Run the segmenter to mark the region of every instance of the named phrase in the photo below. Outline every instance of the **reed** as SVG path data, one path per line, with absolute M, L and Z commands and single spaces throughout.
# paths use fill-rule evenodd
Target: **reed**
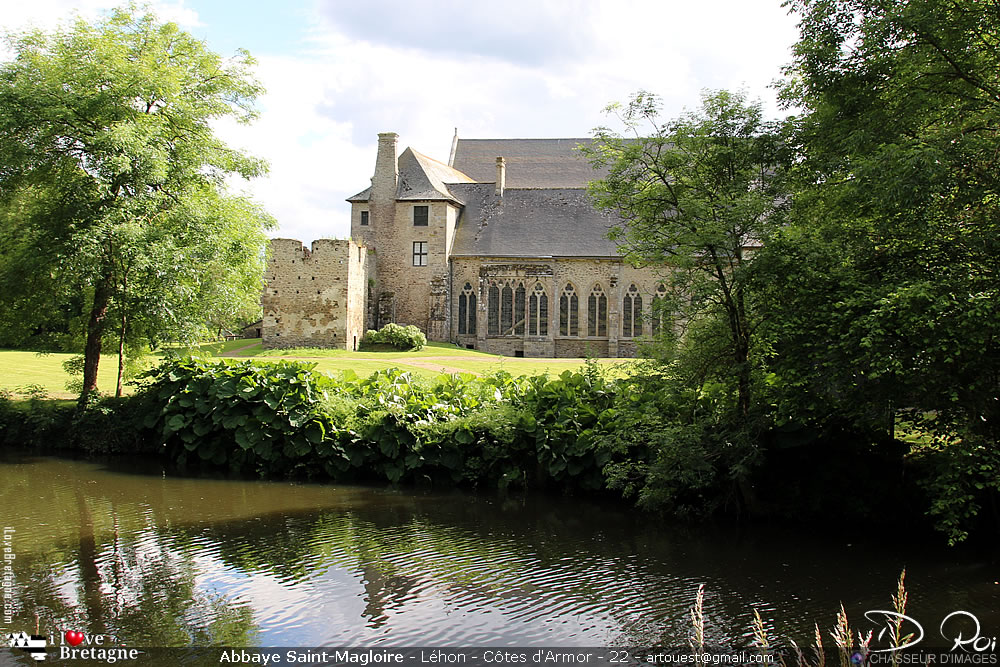
M 790 639 L 782 643 L 768 634 L 767 625 L 755 607 L 751 627 L 754 647 L 762 654 L 775 654 L 776 660 L 772 663 L 784 667 L 825 667 L 827 658 L 819 623 L 815 624 L 812 645 L 803 648 Z M 864 633 L 850 626 L 845 607 L 841 604 L 834 627 L 829 631 L 839 658 L 840 667 L 857 667 L 866 663 L 871 652 L 872 631 Z M 689 639 L 689 644 L 694 655 L 694 664 L 703 665 L 707 662 L 705 655 L 705 634 L 704 583 L 698 589 L 690 614 L 693 631 Z M 894 648 L 904 647 L 913 639 L 913 633 L 903 634 L 903 617 L 906 612 L 908 596 L 905 586 L 905 568 L 899 576 L 896 592 L 892 597 L 892 606 L 897 616 L 890 622 L 890 645 Z M 891 667 L 898 667 L 901 662 L 901 653 L 895 650 L 891 655 Z
M 691 616 L 693 631 L 689 642 L 695 657 L 694 663 L 699 666 L 703 665 L 705 629 L 704 608 L 704 592 L 705 584 L 700 584 L 696 596 L 695 604 L 691 612 Z

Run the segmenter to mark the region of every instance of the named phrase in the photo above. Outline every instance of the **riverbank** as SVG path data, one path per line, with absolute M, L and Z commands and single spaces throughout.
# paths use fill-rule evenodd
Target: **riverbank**
M 845 431 L 785 427 L 768 431 L 742 449 L 726 444 L 730 434 L 723 428 L 694 430 L 669 413 L 671 396 L 657 388 L 655 377 L 608 379 L 596 364 L 556 377 L 515 377 L 510 374 L 443 376 L 428 381 L 398 370 L 378 372 L 363 378 L 349 372 L 335 379 L 302 362 L 261 363 L 248 360 L 213 362 L 185 359 L 161 364 L 140 393 L 121 399 L 100 399 L 81 412 L 72 401 L 0 401 L 0 444 L 90 453 L 143 453 L 192 470 L 224 471 L 236 475 L 338 482 L 366 482 L 507 490 L 531 489 L 599 498 L 623 498 L 645 512 L 697 521 L 713 517 L 748 518 L 806 523 L 831 520 L 877 530 L 930 533 L 926 512 L 930 500 L 919 481 L 933 471 L 901 441 L 871 441 Z M 972 533 L 989 538 L 988 521 Z

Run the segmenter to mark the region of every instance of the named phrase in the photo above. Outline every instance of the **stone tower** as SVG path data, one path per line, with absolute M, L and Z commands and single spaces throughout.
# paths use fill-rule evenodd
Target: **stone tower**
M 445 184 L 472 182 L 468 176 L 409 148 L 398 155 L 396 133 L 381 133 L 379 137 L 376 165 L 371 187 L 348 200 L 352 205 L 352 239 L 368 246 L 374 257 L 374 300 L 377 304 L 373 326 L 381 326 L 389 322 L 417 326 L 432 340 L 448 340 L 450 335 L 449 316 L 450 279 L 449 252 L 461 205 Z

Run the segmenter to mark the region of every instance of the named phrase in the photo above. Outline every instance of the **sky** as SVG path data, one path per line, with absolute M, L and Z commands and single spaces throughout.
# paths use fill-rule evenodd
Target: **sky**
M 703 90 L 740 89 L 762 101 L 769 117 L 783 116 L 771 84 L 780 77 L 797 37 L 796 20 L 775 0 L 155 0 L 149 4 L 160 19 L 173 21 L 224 56 L 246 48 L 258 61 L 256 76 L 268 91 L 257 100 L 260 118 L 250 127 L 220 122 L 216 132 L 231 145 L 269 161 L 269 176 L 232 185 L 260 202 L 279 222 L 271 236 L 311 241 L 317 238 L 347 238 L 350 207 L 344 200 L 371 184 L 379 132 L 397 132 L 400 152 L 407 146 L 446 163 L 454 133 L 465 138 L 546 138 L 591 136 L 596 126 L 616 124 L 604 109 L 642 89 L 661 96 L 665 120 L 698 107 Z M 2 0 L 0 28 L 11 32 L 31 26 L 49 30 L 77 15 L 92 21 L 122 2 L 99 0 Z M 11 56 L 0 47 L 0 59 Z

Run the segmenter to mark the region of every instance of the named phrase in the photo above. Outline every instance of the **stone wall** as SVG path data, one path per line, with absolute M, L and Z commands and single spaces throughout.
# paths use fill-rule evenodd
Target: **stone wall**
M 442 201 L 404 201 L 396 203 L 391 224 L 377 218 L 374 224 L 379 225 L 376 274 L 380 294 L 391 294 L 393 322 L 403 325 L 415 325 L 425 333 L 430 340 L 447 341 L 450 334 L 448 241 L 453 231 L 456 209 L 452 204 Z M 413 226 L 414 209 L 418 206 L 428 206 L 428 226 Z M 414 266 L 414 243 L 426 243 L 426 265 Z M 384 231 L 380 228 L 390 224 L 393 229 Z
M 352 348 L 355 335 L 359 340 L 364 331 L 365 296 L 368 268 L 366 249 L 348 240 L 315 240 L 309 249 L 296 239 L 272 239 L 270 243 L 271 254 L 265 276 L 265 286 L 262 297 L 263 312 L 262 335 L 264 348 L 313 347 Z
M 653 269 L 632 267 L 615 258 L 557 258 L 537 259 L 515 258 L 477 258 L 455 257 L 453 261 L 451 308 L 451 340 L 464 347 L 471 345 L 485 352 L 508 355 L 572 357 L 590 356 L 633 357 L 636 353 L 636 340 L 650 337 L 649 317 L 651 302 L 661 278 Z M 488 290 L 492 281 L 514 285 L 523 284 L 526 290 L 526 305 L 535 285 L 541 285 L 548 299 L 548 336 L 530 336 L 526 325 L 524 336 L 491 336 L 488 330 Z M 599 284 L 607 299 L 607 331 L 605 336 L 587 336 L 587 302 L 593 288 Z M 559 299 L 566 284 L 574 285 L 579 304 L 577 336 L 561 336 Z M 477 297 L 476 336 L 458 334 L 458 298 L 466 284 L 472 285 Z M 623 300 L 633 283 L 642 300 L 641 334 L 626 337 L 622 326 Z

